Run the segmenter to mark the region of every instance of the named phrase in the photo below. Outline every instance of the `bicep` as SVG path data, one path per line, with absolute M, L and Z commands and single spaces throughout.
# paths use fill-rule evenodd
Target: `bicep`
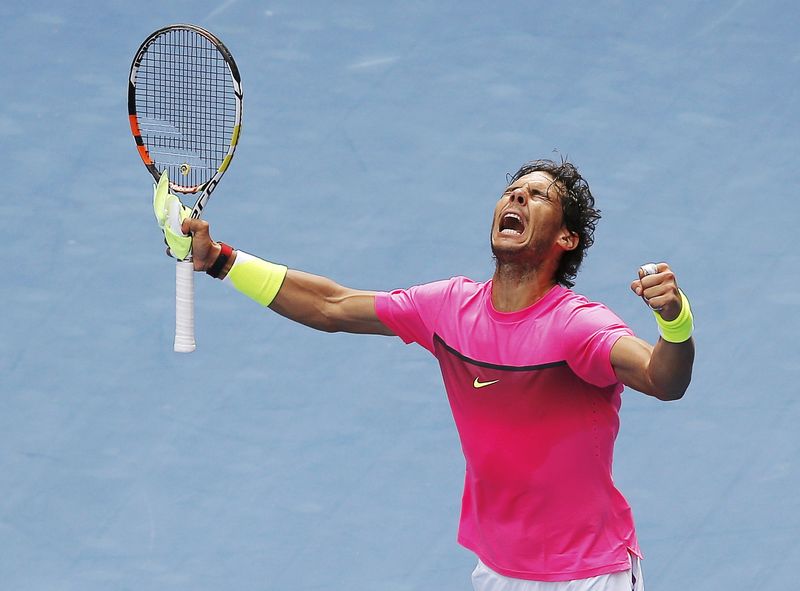
M 295 270 L 290 269 L 280 290 L 270 306 L 276 312 L 290 319 L 316 329 L 328 332 L 345 332 L 371 334 L 393 335 L 392 331 L 381 322 L 375 309 L 375 300 L 376 292 L 352 289 L 342 286 L 327 278 Z
M 653 346 L 641 339 L 631 336 L 623 336 L 618 339 L 611 349 L 610 360 L 613 368 L 619 380 L 627 386 L 643 393 L 653 395 L 653 385 L 648 373 L 648 368 L 653 351 Z
M 327 303 L 330 317 L 335 320 L 336 330 L 353 333 L 364 334 L 375 334 L 391 336 L 395 334 L 378 318 L 375 306 L 376 292 L 343 288 L 339 292 L 329 297 Z

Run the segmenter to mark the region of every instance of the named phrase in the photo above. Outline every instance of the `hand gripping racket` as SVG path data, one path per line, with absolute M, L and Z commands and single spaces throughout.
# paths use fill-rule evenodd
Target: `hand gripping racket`
M 141 159 L 156 181 L 166 168 L 170 181 L 170 189 L 179 195 L 198 194 L 191 213 L 191 218 L 199 218 L 204 207 L 229 165 L 238 142 L 241 125 L 243 96 L 240 75 L 231 53 L 217 37 L 202 28 L 187 24 L 176 24 L 156 30 L 140 46 L 131 65 L 128 90 L 128 104 L 130 125 Z M 195 351 L 194 324 L 194 286 L 193 265 L 190 254 L 188 258 L 176 263 L 176 321 L 174 350 L 178 352 Z

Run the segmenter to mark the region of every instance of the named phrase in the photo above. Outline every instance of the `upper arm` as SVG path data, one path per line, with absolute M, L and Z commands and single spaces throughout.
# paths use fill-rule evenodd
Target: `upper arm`
M 375 306 L 376 292 L 345 288 L 341 288 L 337 293 L 329 295 L 326 302 L 327 316 L 334 321 L 335 330 L 353 333 L 366 334 L 377 334 L 391 336 L 395 335 L 378 317 Z
M 639 338 L 631 336 L 621 336 L 613 346 L 610 353 L 610 360 L 613 368 L 619 380 L 627 386 L 643 393 L 655 396 L 653 385 L 648 373 L 648 368 L 653 351 L 653 346 Z
M 276 297 L 270 305 L 272 310 L 290 319 L 316 329 L 328 332 L 345 332 L 371 334 L 393 335 L 392 331 L 381 322 L 375 310 L 375 292 L 354 289 L 342 286 L 327 278 L 296 270 L 290 269 Z
M 626 386 L 665 401 L 678 400 L 684 395 L 690 383 L 694 356 L 694 344 L 692 339 L 682 343 L 671 343 L 661 339 L 653 346 L 636 337 L 620 337 L 611 350 L 611 363 L 617 376 Z

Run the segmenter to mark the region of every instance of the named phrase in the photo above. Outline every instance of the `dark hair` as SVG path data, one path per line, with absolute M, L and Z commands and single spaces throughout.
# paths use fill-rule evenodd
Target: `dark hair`
M 595 201 L 588 184 L 573 164 L 562 158 L 560 163 L 545 159 L 532 161 L 523 165 L 513 176 L 507 175 L 508 186 L 521 177 L 536 171 L 543 171 L 551 175 L 557 183 L 563 187 L 561 198 L 564 224 L 569 231 L 577 234 L 580 242 L 576 248 L 563 254 L 556 272 L 556 281 L 567 287 L 573 287 L 576 275 L 588 249 L 594 242 L 594 232 L 597 222 L 600 218 L 600 211 L 594 207 Z

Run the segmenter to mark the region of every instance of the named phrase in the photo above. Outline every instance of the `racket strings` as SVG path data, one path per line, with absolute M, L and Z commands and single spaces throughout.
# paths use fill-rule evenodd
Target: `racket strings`
M 171 180 L 176 184 L 188 187 L 202 185 L 213 176 L 228 153 L 237 119 L 237 100 L 231 75 L 225 58 L 209 39 L 191 30 L 180 29 L 168 31 L 156 38 L 146 50 L 137 73 L 136 100 L 139 122 L 143 142 L 160 171 L 167 167 Z

